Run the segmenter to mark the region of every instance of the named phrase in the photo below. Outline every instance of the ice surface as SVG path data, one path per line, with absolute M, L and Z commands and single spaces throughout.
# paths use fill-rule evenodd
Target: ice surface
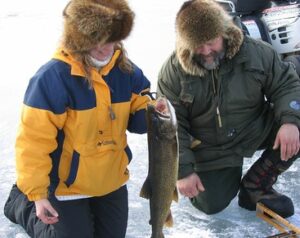
M 0 12 L 0 61 L 1 69 L 0 92 L 0 238 L 24 238 L 28 237 L 20 227 L 9 222 L 3 215 L 3 206 L 11 186 L 15 180 L 14 143 L 24 91 L 29 79 L 41 64 L 47 61 L 52 55 L 59 40 L 62 25 L 61 16 L 62 9 L 67 2 L 66 0 L 25 0 L 11 0 L 1 4 Z M 130 4 L 136 13 L 136 20 L 133 32 L 125 43 L 129 56 L 136 64 L 142 68 L 145 74 L 152 82 L 154 91 L 158 71 L 161 65 L 175 47 L 175 32 L 174 25 L 176 13 L 183 1 L 175 0 L 158 1 L 130 0 Z M 256 217 L 254 212 L 250 212 L 238 207 L 236 199 L 232 201 L 231 205 L 221 213 L 210 216 L 201 213 L 192 207 L 187 199 L 180 197 L 179 203 L 171 204 L 175 227 L 163 230 L 167 238 L 209 238 L 216 237 L 220 238 L 263 237 L 278 232 Z M 127 236 L 129 238 L 150 237 L 149 212 L 148 201 L 139 197 L 139 192 L 147 173 L 148 162 L 147 157 L 146 136 L 134 135 L 129 134 L 129 142 L 134 156 L 130 166 L 131 177 L 128 183 L 129 191 L 129 205 L 130 209 Z M 276 186 L 280 191 L 289 195 L 294 201 L 297 215 L 299 214 L 300 202 L 299 169 L 300 165 L 298 160 L 284 175 L 280 177 Z M 247 159 L 245 163 L 245 171 L 258 155 L 251 159 Z

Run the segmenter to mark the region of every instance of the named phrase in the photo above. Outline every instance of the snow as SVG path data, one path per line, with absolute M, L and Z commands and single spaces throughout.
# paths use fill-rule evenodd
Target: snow
M 0 238 L 24 238 L 28 237 L 20 227 L 8 221 L 3 214 L 3 207 L 11 186 L 15 180 L 14 142 L 21 110 L 22 100 L 28 81 L 41 64 L 45 63 L 52 55 L 58 43 L 62 26 L 61 13 L 67 1 L 63 0 L 46 0 L 42 1 L 34 0 L 23 1 L 19 0 L 11 0 L 1 4 L 0 13 L 0 61 L 1 69 L 0 92 L 0 217 Z M 176 13 L 183 1 L 175 0 L 158 1 L 128 0 L 136 14 L 136 19 L 133 32 L 125 42 L 129 57 L 140 67 L 151 81 L 153 91 L 155 91 L 158 72 L 162 64 L 175 47 L 175 30 L 174 25 Z M 179 203 L 173 203 L 171 208 L 174 220 L 174 228 L 164 229 L 165 237 L 179 238 L 188 237 L 192 238 L 229 237 L 237 238 L 244 237 L 263 237 L 277 233 L 275 229 L 256 217 L 255 213 L 247 211 L 238 207 L 236 198 L 223 212 L 209 216 L 194 209 L 186 198 L 180 197 Z M 128 238 L 150 237 L 151 229 L 149 223 L 149 205 L 147 200 L 139 197 L 139 192 L 147 173 L 147 146 L 146 136 L 129 134 L 129 143 L 132 149 L 134 157 L 129 167 L 131 173 L 131 177 L 128 183 L 129 193 L 129 205 L 130 209 L 127 234 Z M 289 220 L 299 222 L 300 195 L 299 174 L 300 165 L 298 160 L 290 169 L 279 178 L 276 187 L 280 191 L 287 194 L 293 199 L 297 215 Z M 245 171 L 258 156 L 257 153 L 253 158 L 245 160 Z

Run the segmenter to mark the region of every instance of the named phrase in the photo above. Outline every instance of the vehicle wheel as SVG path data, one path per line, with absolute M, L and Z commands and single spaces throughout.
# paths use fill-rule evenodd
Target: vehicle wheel
M 285 58 L 284 59 L 285 62 L 290 62 L 294 67 L 298 75 L 300 76 L 300 55 L 292 55 L 288 56 Z

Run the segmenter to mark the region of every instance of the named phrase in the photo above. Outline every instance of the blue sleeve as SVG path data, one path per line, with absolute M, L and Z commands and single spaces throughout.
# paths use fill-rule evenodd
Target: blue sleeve
M 150 86 L 151 86 L 150 82 L 144 75 L 141 69 L 139 69 L 135 64 L 134 67 L 134 71 L 131 78 L 133 87 L 132 86 L 132 91 L 131 110 L 132 112 L 129 119 L 128 127 L 128 131 L 135 133 L 141 134 L 147 132 L 146 113 L 146 111 L 147 105 L 150 100 L 150 96 L 147 96 L 147 92 L 150 92 Z

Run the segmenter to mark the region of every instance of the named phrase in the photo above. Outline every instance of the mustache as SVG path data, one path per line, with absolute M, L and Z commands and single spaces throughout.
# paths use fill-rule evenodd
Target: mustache
M 216 52 L 216 51 L 210 53 L 210 54 L 203 56 L 205 55 L 198 54 L 194 54 L 193 59 L 198 65 L 205 68 L 206 69 L 211 70 L 217 68 L 222 60 L 224 59 L 225 55 L 225 50 L 221 50 L 223 51 Z M 208 57 L 212 57 L 213 58 L 213 62 L 212 63 L 208 63 L 207 60 Z
M 225 50 L 223 50 L 219 52 L 214 51 L 207 55 L 198 54 L 194 54 L 193 59 L 198 62 L 205 61 L 205 59 L 209 57 L 213 57 L 215 61 L 216 60 L 222 60 L 224 58 L 225 54 Z

